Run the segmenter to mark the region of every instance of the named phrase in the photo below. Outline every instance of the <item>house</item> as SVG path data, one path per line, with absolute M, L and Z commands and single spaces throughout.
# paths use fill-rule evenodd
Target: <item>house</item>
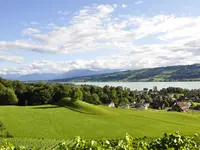
M 115 105 L 113 101 L 111 101 L 111 103 L 107 106 L 111 107 L 115 107 Z
M 191 103 L 189 102 L 177 102 L 172 106 L 172 110 L 175 111 L 184 112 L 188 111 L 191 105 Z
M 133 103 L 135 104 L 131 104 L 130 106 L 131 108 L 142 109 L 146 109 L 144 110 L 148 109 L 149 105 L 150 107 L 150 103 Z

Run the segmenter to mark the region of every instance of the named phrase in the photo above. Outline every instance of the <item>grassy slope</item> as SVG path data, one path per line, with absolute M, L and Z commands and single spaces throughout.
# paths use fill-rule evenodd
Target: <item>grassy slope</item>
M 200 114 L 196 113 L 185 113 L 157 111 L 150 110 L 148 111 L 140 111 L 126 110 L 111 108 L 100 106 L 100 112 L 98 115 L 94 115 L 83 113 L 66 108 L 60 108 L 48 105 L 44 106 L 29 106 L 25 107 L 9 106 L 0 106 L 0 120 L 2 120 L 7 127 L 8 131 L 15 137 L 20 138 L 29 138 L 62 139 L 70 139 L 78 135 L 89 138 L 100 138 L 104 137 L 111 138 L 124 137 L 125 133 L 129 133 L 135 137 L 149 136 L 153 137 L 156 136 L 160 136 L 164 132 L 174 132 L 178 130 L 184 134 L 189 134 L 198 132 L 200 127 Z M 96 114 L 97 108 L 91 110 L 91 108 L 81 108 L 80 111 L 88 112 Z M 80 104 L 81 106 L 86 105 L 84 104 Z
M 64 79 L 58 80 L 56 81 L 61 81 L 66 82 L 64 81 L 77 82 L 94 81 L 92 82 L 101 81 L 147 81 L 200 81 L 200 67 L 199 63 L 194 65 L 173 66 L 165 67 L 153 68 L 137 70 L 132 70 L 107 74 L 95 75 L 82 77 L 78 77 L 69 79 Z
M 95 115 L 106 115 L 113 114 L 112 112 L 107 110 L 107 109 L 94 105 L 81 101 L 76 101 L 76 102 L 70 105 L 66 106 L 67 108 L 77 112 L 86 114 Z

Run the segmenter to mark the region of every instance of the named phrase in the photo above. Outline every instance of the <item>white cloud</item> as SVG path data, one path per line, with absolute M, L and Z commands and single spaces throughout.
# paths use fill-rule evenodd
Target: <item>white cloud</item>
M 137 0 L 135 3 L 136 5 L 141 4 L 144 2 L 140 0 Z
M 31 28 L 27 28 L 23 30 L 23 34 L 26 35 L 30 35 L 38 33 L 40 33 L 40 30 Z
M 137 39 L 141 39 L 150 35 L 161 34 L 158 38 L 161 40 L 165 40 L 174 38 L 178 37 L 199 35 L 199 27 L 200 23 L 198 17 L 176 17 L 173 15 L 157 15 L 153 17 L 130 16 L 127 18 L 123 18 L 112 16 L 112 13 L 117 9 L 117 5 L 115 4 L 113 5 L 96 5 L 85 7 L 77 13 L 73 18 L 70 25 L 66 26 L 57 26 L 53 23 L 50 23 L 46 28 L 53 30 L 49 32 L 44 34 L 39 33 L 39 30 L 30 28 L 25 29 L 24 33 L 32 36 L 33 41 L 26 41 L 20 43 L 16 41 L 12 42 L 8 42 L 7 46 L 8 50 L 11 44 L 13 49 L 14 45 L 18 48 L 40 52 L 70 53 L 82 52 L 100 49 L 110 49 L 123 51 L 124 50 L 134 50 L 135 44 L 134 44 Z M 196 35 L 194 33 L 197 31 Z M 18 43 L 16 46 L 16 42 Z
M 128 6 L 126 4 L 122 4 L 122 8 L 126 8 Z
M 20 49 L 29 50 L 37 52 L 71 53 L 82 52 L 101 49 L 110 49 L 123 51 L 124 50 L 134 50 L 136 40 L 146 37 L 150 35 L 159 34 L 164 34 L 157 37 L 162 40 L 167 38 L 171 33 L 175 33 L 174 30 L 177 30 L 177 34 L 181 33 L 181 37 L 183 35 L 182 31 L 186 29 L 182 26 L 185 24 L 186 25 L 192 21 L 190 20 L 195 20 L 197 27 L 194 29 L 197 30 L 200 23 L 199 22 L 197 17 L 176 17 L 172 15 L 157 15 L 153 17 L 130 16 L 127 18 L 122 18 L 111 15 L 117 9 L 117 5 L 93 5 L 91 6 L 85 7 L 81 10 L 73 18 L 70 25 L 66 26 L 56 26 L 55 24 L 51 23 L 46 27 L 52 31 L 42 34 L 40 31 L 36 29 L 29 28 L 24 30 L 24 34 L 28 34 L 32 40 L 19 40 L 11 42 L 4 43 L 5 48 L 1 43 L 0 45 L 0 49 L 4 48 L 11 49 Z M 192 27 L 187 27 L 189 31 L 194 30 Z M 188 34 L 191 32 L 187 32 Z
M 159 39 L 164 40 L 169 40 L 177 38 L 192 37 L 198 37 L 200 34 L 200 17 L 195 17 L 197 18 L 191 17 L 183 17 L 185 18 L 181 18 L 178 20 L 174 20 L 176 19 L 171 20 L 171 22 L 175 21 L 177 21 L 173 23 L 179 25 L 175 28 L 169 31 L 165 34 L 159 37 Z
M 33 21 L 31 22 L 21 22 L 20 24 L 24 26 L 33 25 L 39 25 L 39 22 Z
M 41 33 L 39 29 L 27 28 L 23 32 L 31 38 L 30 40 L 0 41 L 0 50 L 24 50 L 45 53 L 61 53 L 65 54 L 99 50 L 111 50 L 118 51 L 118 54 L 114 56 L 95 58 L 91 61 L 76 60 L 65 62 L 53 62 L 49 61 L 39 62 L 35 62 L 29 66 L 25 66 L 21 68 L 17 68 L 16 71 L 24 70 L 21 73 L 31 72 L 28 70 L 41 71 L 61 72 L 76 68 L 123 68 L 132 69 L 146 67 L 166 66 L 168 65 L 183 64 L 200 63 L 200 17 L 167 15 L 157 15 L 152 17 L 138 16 L 131 16 L 123 17 L 114 15 L 117 8 L 123 7 L 124 6 L 115 4 L 113 5 L 94 5 L 85 7 L 76 14 L 68 25 L 64 26 L 59 26 L 53 23 L 48 24 L 47 27 L 51 32 Z M 151 35 L 154 35 L 157 44 L 152 43 L 141 46 L 137 45 L 137 40 L 147 38 Z M 162 42 L 168 44 L 158 44 Z
M 59 15 L 66 16 L 70 13 L 67 11 L 60 10 L 57 12 Z
M 114 4 L 113 7 L 116 8 L 119 6 L 116 4 Z
M 101 57 L 98 57 L 92 60 L 84 60 L 62 61 L 50 61 L 52 60 L 35 61 L 31 64 L 23 65 L 20 67 L 15 68 L 7 69 L 7 74 L 21 74 L 44 73 L 61 73 L 66 72 L 70 70 L 77 69 L 96 69 L 94 70 L 103 69 L 108 69 L 106 68 L 115 69 L 132 69 L 149 68 L 162 66 L 177 65 L 189 64 L 200 63 L 200 51 L 199 53 L 200 47 L 200 38 L 193 43 L 189 40 L 184 42 L 184 41 L 176 43 L 168 44 L 152 44 L 140 46 L 136 46 L 129 51 L 114 55 Z
M 29 23 L 32 25 L 38 25 L 39 23 L 35 21 Z
M 4 55 L 0 55 L 0 62 L 6 61 L 9 62 L 18 63 L 22 63 L 23 61 L 23 57 L 17 56 Z

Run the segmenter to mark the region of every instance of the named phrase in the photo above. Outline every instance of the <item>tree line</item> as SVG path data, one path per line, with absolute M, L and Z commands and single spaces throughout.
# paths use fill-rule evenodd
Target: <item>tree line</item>
M 116 107 L 123 104 L 129 104 L 133 102 L 140 103 L 150 103 L 150 107 L 157 109 L 162 109 L 163 103 L 166 107 L 170 107 L 173 103 L 174 99 L 178 101 L 183 101 L 200 102 L 200 89 L 195 89 L 191 90 L 180 88 L 170 87 L 159 90 L 158 91 L 156 87 L 152 89 L 145 89 L 141 91 L 133 90 L 129 88 L 124 88 L 120 86 L 115 87 L 109 86 L 105 86 L 102 88 L 97 86 L 91 85 L 79 85 L 81 86 L 70 84 L 48 83 L 43 82 L 33 83 L 25 83 L 17 81 L 3 80 L 5 79 L 0 78 L 0 105 L 17 105 L 21 106 L 32 105 L 57 104 L 64 99 L 64 101 L 71 102 L 75 101 L 80 100 L 93 104 L 97 105 L 104 104 L 108 104 L 113 101 Z

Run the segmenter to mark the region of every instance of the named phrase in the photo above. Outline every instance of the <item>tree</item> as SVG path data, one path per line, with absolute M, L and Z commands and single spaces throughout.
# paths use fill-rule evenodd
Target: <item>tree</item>
M 94 102 L 94 104 L 98 105 L 101 104 L 100 99 L 99 101 L 99 96 L 96 94 L 92 94 L 92 98 Z
M 72 89 L 71 98 L 72 102 L 79 101 L 77 100 L 82 100 L 83 98 L 83 94 L 79 87 L 73 87 Z
M 117 107 L 119 104 L 119 100 L 117 96 L 116 90 L 113 88 L 112 90 L 111 88 L 110 98 L 115 104 Z
M 103 92 L 108 95 L 110 94 L 110 90 L 109 85 L 108 87 L 107 85 L 103 87 Z
M 71 95 L 71 90 L 69 86 L 64 85 L 60 84 L 57 84 L 53 86 L 53 94 L 54 92 L 52 99 L 52 103 L 56 103 L 63 98 L 68 97 L 72 96 Z
M 0 91 L 6 88 L 1 82 L 0 84 Z
M 2 88 L 4 89 L 0 89 L 0 105 L 16 105 L 18 103 L 18 99 L 13 90 L 9 88 Z
M 105 104 L 111 103 L 110 102 L 109 98 L 107 94 L 103 93 L 104 94 L 100 97 L 100 101 Z

